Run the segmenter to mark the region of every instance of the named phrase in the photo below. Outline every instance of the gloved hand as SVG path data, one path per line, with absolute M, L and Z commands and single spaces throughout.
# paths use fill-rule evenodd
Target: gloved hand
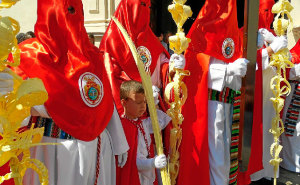
M 156 106 L 159 102 L 159 97 L 158 99 L 160 90 L 157 86 L 152 85 L 154 86 L 152 86 L 154 101 Z
M 0 72 L 0 96 L 7 94 L 7 93 L 12 91 L 13 89 L 14 82 L 13 79 L 12 74 L 11 76 L 8 72 L 8 69 L 3 70 L 5 71 Z
M 271 32 L 264 28 L 260 28 L 262 29 L 259 29 L 258 33 L 260 33 L 263 38 L 267 43 L 271 44 L 274 40 L 276 38 Z
M 244 58 L 240 58 L 236 60 L 232 63 L 229 63 L 227 66 L 227 75 L 232 76 L 237 76 L 244 77 L 246 75 L 247 69 L 247 64 L 250 62 L 246 59 Z
M 257 49 L 258 49 L 262 48 L 264 43 L 264 39 L 261 33 L 258 31 L 257 38 Z
M 174 53 L 174 54 L 171 55 L 170 60 L 170 65 L 172 65 L 172 67 L 179 69 L 184 69 L 186 61 L 185 60 L 184 56 L 182 54 L 180 55 Z
M 119 155 L 118 156 L 118 167 L 119 167 L 123 168 L 126 163 L 128 157 L 128 153 L 126 152 L 124 153 L 123 153 Z
M 287 42 L 287 37 L 285 36 L 279 36 L 281 37 L 276 37 L 272 43 L 271 42 L 270 46 L 274 53 L 276 53 L 280 50 L 284 48 L 287 48 L 288 40 Z
M 154 158 L 154 162 L 153 163 L 154 167 L 160 169 L 164 168 L 167 164 L 167 160 L 165 155 L 163 154 L 161 155 L 159 155 Z

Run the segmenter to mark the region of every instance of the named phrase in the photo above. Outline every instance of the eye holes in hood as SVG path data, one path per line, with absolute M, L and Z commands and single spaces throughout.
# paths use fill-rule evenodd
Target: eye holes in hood
M 69 6 L 68 8 L 68 12 L 72 14 L 74 14 L 76 12 L 73 6 Z

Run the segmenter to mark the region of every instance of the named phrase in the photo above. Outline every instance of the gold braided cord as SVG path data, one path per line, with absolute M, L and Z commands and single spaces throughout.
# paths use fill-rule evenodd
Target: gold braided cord
M 170 159 L 169 164 L 169 168 L 171 179 L 172 185 L 176 185 L 176 181 L 179 171 L 179 158 L 180 156 L 179 149 L 182 139 L 182 130 L 181 125 L 184 119 L 183 115 L 181 113 L 181 109 L 185 102 L 187 98 L 187 88 L 183 81 L 182 81 L 184 77 L 190 75 L 190 71 L 174 68 L 172 60 L 169 64 L 170 74 L 175 73 L 173 79 L 170 78 L 170 83 L 166 86 L 165 91 L 164 97 L 170 108 L 168 109 L 167 113 L 172 119 L 172 123 L 173 127 L 170 132 L 170 148 L 169 155 Z M 184 5 L 186 2 L 186 0 L 174 0 L 172 4 L 168 6 L 168 9 L 171 14 L 173 19 L 177 26 L 177 34 L 169 37 L 170 47 L 176 54 L 180 54 L 184 52 L 188 47 L 190 39 L 185 37 L 184 31 L 182 27 L 188 18 L 192 16 L 192 12 L 190 6 Z M 171 95 L 173 91 L 173 97 Z
M 33 124 L 31 128 L 24 131 L 20 131 L 22 121 L 27 117 L 30 116 L 30 111 L 32 106 L 44 104 L 44 102 L 49 98 L 42 81 L 40 79 L 34 78 L 24 81 L 17 75 L 7 68 L 7 66 L 18 66 L 20 62 L 20 51 L 17 44 L 16 35 L 20 29 L 17 21 L 9 17 L 0 17 L 0 70 L 8 73 L 13 76 L 14 86 L 13 91 L 7 94 L 0 96 L 0 135 L 2 138 L 0 141 L 0 166 L 2 166 L 9 162 L 10 172 L 0 177 L 0 184 L 2 184 L 5 180 L 14 179 L 15 185 L 21 185 L 26 169 L 31 168 L 38 173 L 41 184 L 46 185 L 48 184 L 48 172 L 46 168 L 41 162 L 36 159 L 31 159 L 29 149 L 34 146 L 39 145 L 44 132 L 44 128 L 34 128 Z M 3 8 L 8 8 L 15 4 L 18 0 L 3 0 L 0 4 L 0 10 Z M 7 59 L 10 53 L 12 54 L 13 62 L 8 62 Z
M 152 124 L 157 153 L 159 155 L 163 154 L 163 148 L 162 139 L 158 122 L 157 114 L 154 101 L 152 89 L 152 84 L 150 75 L 145 71 L 145 67 L 141 59 L 133 42 L 127 32 L 119 21 L 114 17 L 112 17 L 113 21 L 115 22 L 125 39 L 130 48 L 132 54 L 135 61 L 142 80 L 142 82 L 145 92 L 145 94 L 150 115 L 151 121 L 152 119 Z M 166 167 L 160 170 L 162 179 L 163 185 L 170 185 L 170 178 L 169 173 Z
M 284 101 L 283 96 L 287 96 L 291 91 L 291 87 L 289 83 L 286 78 L 286 69 L 294 66 L 290 59 L 290 55 L 289 50 L 286 48 L 279 51 L 271 56 L 269 65 L 275 67 L 276 71 L 276 75 L 272 78 L 270 83 L 270 87 L 274 95 L 270 100 L 272 101 L 275 112 L 275 116 L 272 120 L 271 126 L 270 133 L 273 133 L 274 141 L 270 148 L 270 152 L 273 159 L 270 160 L 270 164 L 274 166 L 274 185 L 276 185 L 277 181 L 277 172 L 279 168 L 279 165 L 282 160 L 279 155 L 283 147 L 279 143 L 279 139 L 280 135 L 284 132 L 284 125 L 280 117 L 280 113 L 284 106 Z M 277 15 L 275 19 L 273 24 L 275 33 L 279 36 L 286 35 L 287 30 L 292 27 L 292 19 L 290 13 L 293 8 L 288 0 L 279 0 L 272 8 L 272 13 L 276 13 Z

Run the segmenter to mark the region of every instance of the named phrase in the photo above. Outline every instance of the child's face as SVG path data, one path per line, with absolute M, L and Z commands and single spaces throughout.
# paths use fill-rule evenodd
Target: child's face
M 142 116 L 146 110 L 146 102 L 145 95 L 141 93 L 136 93 L 130 92 L 130 93 L 127 100 L 122 100 L 122 102 L 126 116 L 132 119 L 138 118 Z

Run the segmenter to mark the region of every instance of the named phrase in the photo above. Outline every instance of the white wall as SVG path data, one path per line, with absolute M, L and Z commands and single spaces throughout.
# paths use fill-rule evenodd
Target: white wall
M 8 9 L 3 9 L 0 11 L 0 15 L 3 16 L 9 16 L 15 19 L 19 22 L 20 26 L 20 32 L 34 31 L 34 25 L 36 21 L 37 17 L 37 5 L 36 0 L 22 0 L 18 2 L 15 5 Z
M 101 39 L 106 29 L 111 17 L 120 1 L 121 0 L 82 0 L 83 5 L 84 9 L 85 21 L 85 26 L 88 33 L 93 33 L 96 38 L 96 45 L 98 46 Z M 15 4 L 15 5 L 8 9 L 4 9 L 0 11 L 0 16 L 9 16 L 15 19 L 19 22 L 20 26 L 20 32 L 34 31 L 34 27 L 37 17 L 37 0 L 21 0 Z
M 97 42 L 94 44 L 98 47 L 102 37 L 105 32 L 111 18 L 120 1 L 121 0 L 82 0 L 83 3 L 85 15 L 85 26 L 87 30 L 88 33 L 93 33 L 95 37 L 95 41 Z
M 300 8 L 300 0 L 291 0 L 291 3 L 294 8 L 291 13 L 291 15 L 293 19 L 294 28 L 295 27 L 300 27 L 300 16 L 299 12 Z M 295 44 L 298 40 L 299 39 L 299 35 L 296 34 L 292 32 L 288 33 L 288 48 L 291 49 Z
M 118 5 L 121 0 L 82 0 L 84 8 L 85 16 L 85 26 L 88 33 L 93 33 L 96 38 L 96 46 L 98 46 L 101 39 L 106 29 L 112 14 L 113 14 Z M 9 9 L 1 9 L 0 14 L 2 16 L 9 16 L 15 19 L 19 22 L 21 30 L 20 32 L 34 31 L 34 25 L 36 21 L 37 17 L 36 11 L 37 7 L 37 0 L 21 0 L 14 5 L 14 6 Z M 296 13 L 300 11 L 300 0 L 291 0 L 292 5 L 294 6 L 294 9 L 291 13 L 292 17 L 294 21 L 294 26 L 300 26 L 300 13 Z M 288 33 L 289 44 L 289 48 L 292 48 L 295 44 L 298 38 L 292 33 Z

